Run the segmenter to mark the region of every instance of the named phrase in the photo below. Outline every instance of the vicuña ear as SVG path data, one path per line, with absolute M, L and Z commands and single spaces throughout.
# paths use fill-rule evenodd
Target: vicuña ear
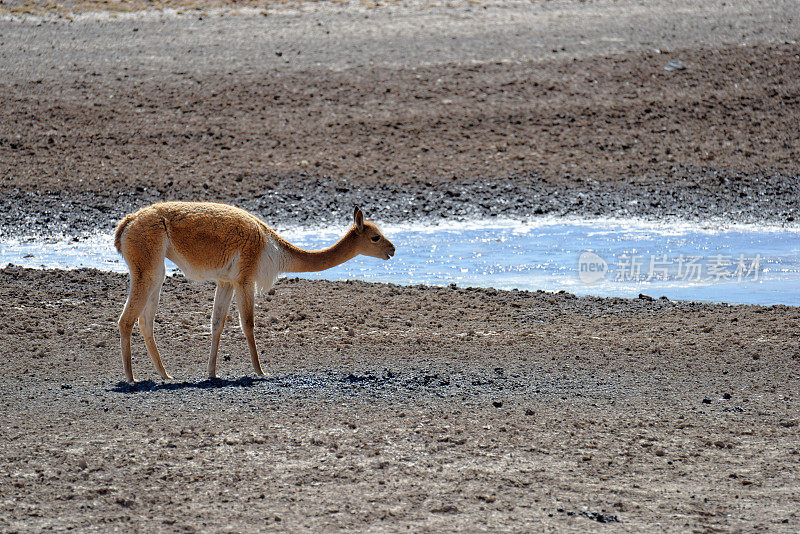
M 364 227 L 364 216 L 362 212 L 359 207 L 355 207 L 354 212 L 354 223 L 358 231 L 363 231 Z

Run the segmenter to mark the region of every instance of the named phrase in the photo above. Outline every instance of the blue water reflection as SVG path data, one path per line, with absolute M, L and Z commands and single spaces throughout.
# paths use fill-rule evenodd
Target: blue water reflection
M 507 223 L 456 225 L 434 229 L 386 228 L 385 233 L 397 246 L 397 256 L 387 262 L 370 258 L 359 258 L 325 273 L 310 273 L 309 278 L 344 279 L 353 278 L 402 284 L 425 284 L 493 287 L 503 289 L 564 290 L 581 295 L 636 297 L 640 293 L 677 299 L 739 303 L 800 305 L 800 230 L 749 226 L 708 229 L 687 224 L 657 225 L 634 221 L 555 221 L 530 224 Z M 605 275 L 595 280 L 579 273 L 579 260 L 587 250 L 607 264 Z M 331 242 L 335 234 L 320 236 L 301 234 L 294 237 L 305 246 L 314 247 Z
M 678 299 L 739 303 L 800 305 L 800 229 L 742 225 L 707 227 L 687 223 L 656 224 L 639 221 L 550 219 L 526 223 L 507 221 L 459 223 L 427 227 L 384 226 L 384 234 L 397 245 L 397 254 L 390 261 L 361 257 L 322 273 L 306 273 L 303 277 L 335 280 L 352 279 L 403 284 L 478 286 L 505 289 L 564 290 L 581 295 L 636 297 L 639 293 Z M 61 268 L 90 267 L 125 272 L 125 267 L 113 249 L 109 236 L 77 241 L 13 241 L 0 245 L 0 266 L 9 263 L 34 267 L 44 266 Z M 320 248 L 332 244 L 344 229 L 316 231 L 294 229 L 281 232 L 288 240 L 307 248 Z

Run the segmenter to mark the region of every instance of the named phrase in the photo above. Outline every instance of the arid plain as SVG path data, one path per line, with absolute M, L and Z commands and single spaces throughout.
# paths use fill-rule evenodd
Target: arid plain
M 266 377 L 255 377 L 233 312 L 223 335 L 217 381 L 204 381 L 213 286 L 167 278 L 155 330 L 171 381 L 159 381 L 137 332 L 134 338 L 135 387 L 124 384 L 116 324 L 127 290 L 126 276 L 96 271 L 34 270 L 8 266 L 0 271 L 0 347 L 5 369 L 0 380 L 0 531 L 464 531 L 795 532 L 800 530 L 800 402 L 800 309 L 575 296 L 566 294 L 285 279 L 257 301 L 256 336 Z M 493 216 L 587 215 L 796 224 L 800 173 L 800 10 L 795 2 L 622 2 L 282 3 L 166 3 L 174 12 L 142 12 L 136 3 L 75 2 L 59 6 L 13 0 L 0 6 L 0 236 L 110 232 L 120 215 L 159 199 L 201 199 L 234 202 L 276 225 L 343 224 L 356 203 L 378 221 L 422 221 Z

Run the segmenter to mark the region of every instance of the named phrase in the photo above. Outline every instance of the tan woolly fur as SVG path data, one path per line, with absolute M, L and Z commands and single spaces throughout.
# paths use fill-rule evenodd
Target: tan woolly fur
M 254 338 L 254 305 L 256 289 L 268 290 L 281 273 L 319 271 L 336 266 L 360 254 L 388 260 L 396 250 L 374 223 L 365 220 L 362 210 L 355 208 L 352 225 L 342 238 L 333 245 L 322 250 L 310 251 L 296 247 L 282 238 L 255 215 L 233 206 L 208 202 L 163 202 L 146 207 L 126 216 L 119 222 L 115 234 L 115 245 L 130 270 L 130 291 L 119 321 L 123 365 L 127 381 L 134 382 L 131 359 L 131 332 L 137 320 L 148 352 L 160 376 L 165 379 L 171 378 L 163 366 L 153 333 L 154 319 L 165 274 L 165 258 L 170 259 L 192 280 L 213 281 L 217 283 L 212 316 L 212 341 L 208 364 L 208 377 L 216 377 L 216 364 L 220 337 L 232 299 L 235 293 L 242 331 L 246 337 L 255 373 L 263 375 Z

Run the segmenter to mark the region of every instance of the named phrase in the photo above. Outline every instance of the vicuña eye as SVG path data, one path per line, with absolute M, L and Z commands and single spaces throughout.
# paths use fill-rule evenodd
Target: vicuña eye
M 372 242 L 378 242 L 380 240 L 380 236 L 373 236 L 371 239 Z

